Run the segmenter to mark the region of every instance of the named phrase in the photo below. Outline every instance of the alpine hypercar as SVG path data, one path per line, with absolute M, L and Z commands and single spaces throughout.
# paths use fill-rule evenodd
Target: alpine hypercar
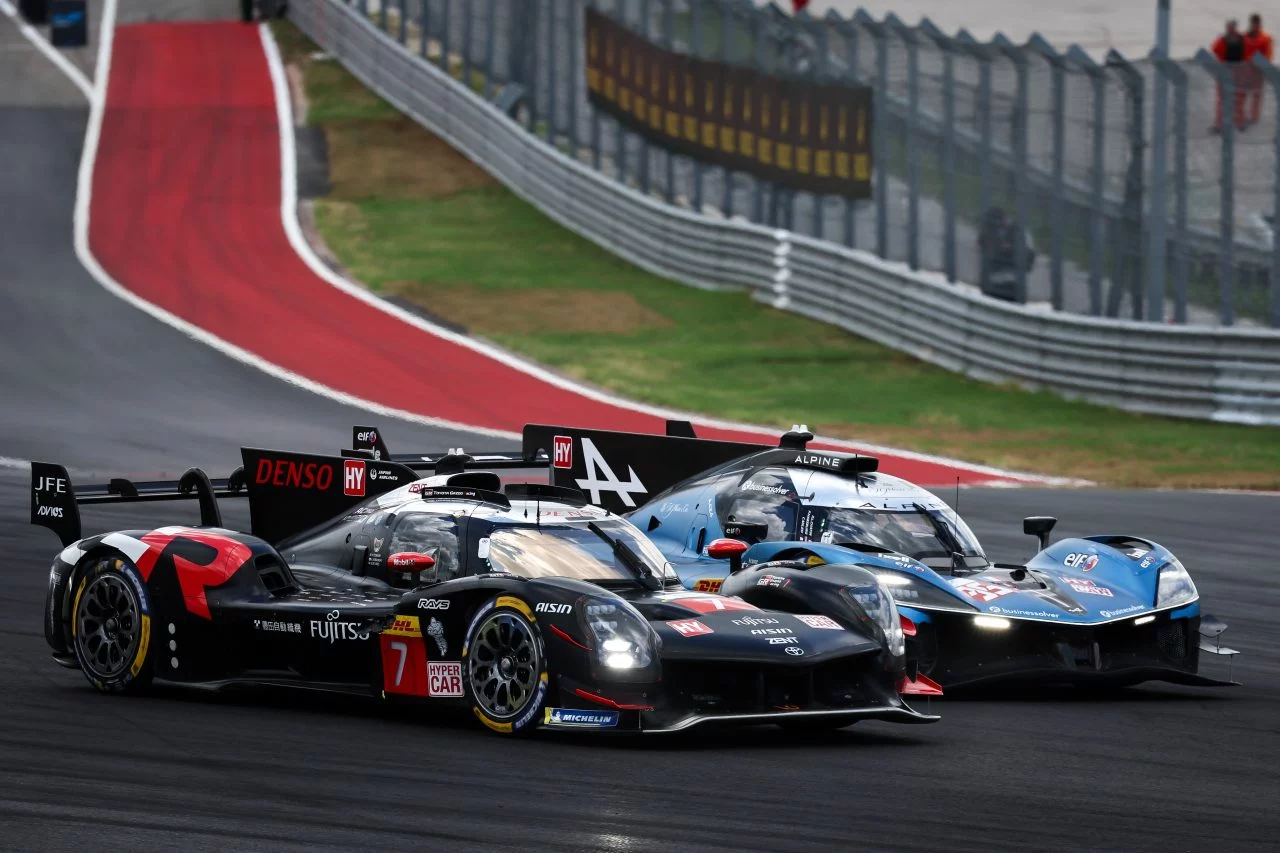
M 664 556 L 629 521 L 589 504 L 578 490 L 540 483 L 509 483 L 459 454 L 400 462 L 362 448 L 334 457 L 245 448 L 242 467 L 217 482 L 193 467 L 178 482 L 112 482 L 77 490 L 60 464 L 32 463 L 31 522 L 55 530 L 64 546 L 52 563 L 44 622 L 55 662 L 81 670 L 95 688 L 110 693 L 134 691 L 152 682 L 213 691 L 234 687 L 293 687 L 468 708 L 483 725 L 504 735 L 541 728 L 668 733 L 711 722 L 841 727 L 865 718 L 921 724 L 937 718 L 912 709 L 899 694 L 921 690 L 906 678 L 901 623 L 893 600 L 873 570 L 769 569 L 788 589 L 745 585 L 736 598 L 684 590 Z M 81 505 L 177 500 L 198 499 L 202 524 L 81 536 Z M 251 533 L 224 528 L 219 500 L 248 498 Z
M 739 596 L 751 585 L 767 586 L 782 597 L 805 572 L 821 571 L 826 578 L 871 572 L 895 598 L 906 638 L 909 670 L 947 687 L 1013 679 L 1128 685 L 1154 679 L 1201 686 L 1231 684 L 1199 674 L 1202 653 L 1229 663 L 1235 652 L 1220 645 L 1225 622 L 1201 613 L 1199 594 L 1185 566 L 1165 547 L 1140 535 L 1108 534 L 1048 542 L 1055 518 L 1025 518 L 1023 531 L 1038 538 L 1039 552 L 1023 565 L 992 564 L 966 523 L 945 502 L 921 487 L 881 472 L 876 458 L 808 448 L 813 436 L 800 426 L 783 436 L 777 447 L 696 439 L 688 424 L 674 422 L 663 436 L 532 425 L 524 429 L 525 454 L 541 449 L 553 455 L 553 481 L 583 488 L 594 503 L 627 514 L 669 560 L 687 588 Z M 724 547 L 726 537 L 742 544 L 741 554 Z

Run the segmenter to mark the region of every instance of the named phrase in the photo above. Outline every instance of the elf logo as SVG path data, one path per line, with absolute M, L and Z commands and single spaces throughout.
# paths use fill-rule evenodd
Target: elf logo
M 364 460 L 344 460 L 344 495 L 362 497 L 366 494 L 366 464 Z

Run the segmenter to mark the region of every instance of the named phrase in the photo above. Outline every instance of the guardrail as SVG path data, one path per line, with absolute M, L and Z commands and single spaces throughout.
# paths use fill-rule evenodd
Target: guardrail
M 828 242 L 744 222 L 706 217 L 663 203 L 610 180 L 539 139 L 441 69 L 411 53 L 338 0 L 290 0 L 288 18 L 368 86 L 470 158 L 552 219 L 650 272 L 693 286 L 750 288 L 759 300 L 827 322 L 953 371 L 987 381 L 1012 381 L 1127 410 L 1234 422 L 1280 424 L 1280 330 L 1170 326 L 1042 311 L 989 299 L 972 288 Z

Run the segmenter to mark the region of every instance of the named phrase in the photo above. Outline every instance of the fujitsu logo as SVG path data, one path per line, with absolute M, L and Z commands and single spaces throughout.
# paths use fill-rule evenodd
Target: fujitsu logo
M 331 644 L 337 641 L 358 640 L 367 640 L 371 633 L 367 630 L 362 630 L 359 624 L 340 620 L 340 612 L 335 610 L 327 614 L 326 621 L 310 620 L 310 637 L 325 640 Z

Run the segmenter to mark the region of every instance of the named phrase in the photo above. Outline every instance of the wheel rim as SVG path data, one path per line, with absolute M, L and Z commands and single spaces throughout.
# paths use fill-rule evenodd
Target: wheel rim
M 523 619 L 512 613 L 500 612 L 488 616 L 480 625 L 472 641 L 468 659 L 468 678 L 474 700 L 484 712 L 492 717 L 503 718 L 515 716 L 523 710 L 534 697 L 541 676 L 540 655 L 531 626 Z
M 105 574 L 92 579 L 81 594 L 76 615 L 76 639 L 82 665 L 99 679 L 108 680 L 118 677 L 128 668 L 137 649 L 141 622 L 137 600 L 123 578 L 114 574 Z

